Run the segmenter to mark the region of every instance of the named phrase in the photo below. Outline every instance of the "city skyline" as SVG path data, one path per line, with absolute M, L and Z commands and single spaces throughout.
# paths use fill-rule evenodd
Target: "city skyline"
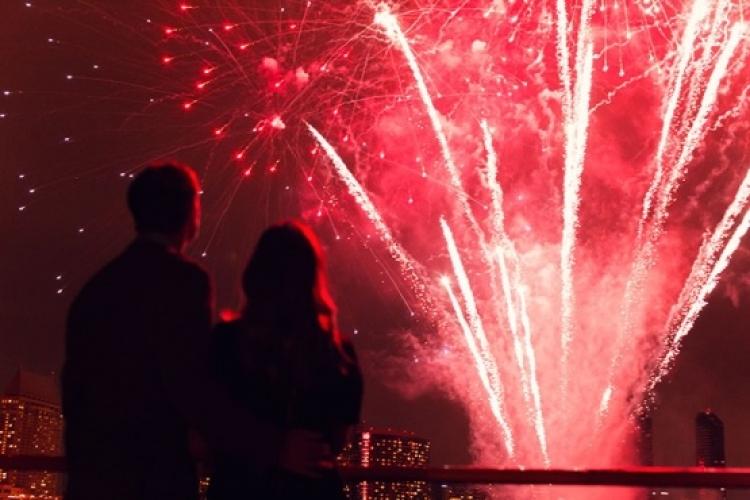
M 51 376 L 46 376 L 19 369 L 0 395 L 0 456 L 63 456 L 63 419 L 57 381 Z M 16 489 L 13 493 L 20 493 L 44 500 L 58 500 L 62 498 L 62 487 L 63 483 L 61 475 L 42 471 L 26 472 L 9 470 L 0 472 L 0 485 Z

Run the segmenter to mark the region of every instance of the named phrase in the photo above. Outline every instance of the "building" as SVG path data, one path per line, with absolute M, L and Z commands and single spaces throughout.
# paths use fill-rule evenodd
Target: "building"
M 346 446 L 339 457 L 339 463 L 343 465 L 407 467 L 425 467 L 429 461 L 430 444 L 429 440 L 415 436 L 414 433 L 384 429 L 365 428 L 356 430 L 352 439 Z M 426 500 L 431 498 L 431 489 L 428 483 L 421 481 L 397 482 L 371 481 L 347 484 L 347 496 L 352 499 Z
M 710 410 L 706 410 L 697 414 L 695 418 L 696 460 L 696 465 L 708 467 L 722 467 L 726 466 L 724 446 L 724 425 L 720 418 Z
M 695 420 L 696 465 L 706 467 L 726 467 L 726 462 L 724 444 L 724 427 L 723 423 L 719 417 L 709 409 L 697 414 Z M 698 497 L 702 500 L 718 500 L 727 499 L 726 490 L 722 489 L 702 489 L 698 491 Z
M 10 500 L 23 499 L 30 498 L 25 490 L 8 485 L 0 484 L 0 499 L 5 500 Z
M 0 455 L 10 456 L 25 455 L 43 455 L 58 456 L 63 454 L 62 446 L 63 421 L 57 380 L 53 377 L 36 374 L 19 369 L 0 398 Z M 0 483 L 5 491 L 25 491 L 26 498 L 45 499 L 60 499 L 62 490 L 62 479 L 59 474 L 47 472 L 34 472 L 0 471 Z

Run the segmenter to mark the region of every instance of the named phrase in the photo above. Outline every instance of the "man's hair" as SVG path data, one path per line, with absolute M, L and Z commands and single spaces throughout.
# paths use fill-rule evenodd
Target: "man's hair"
M 189 167 L 175 164 L 149 165 L 137 175 L 129 187 L 127 195 L 128 206 L 132 214 L 137 233 L 150 233 L 173 234 L 183 229 L 193 216 L 196 197 L 200 189 L 199 181 L 194 171 Z

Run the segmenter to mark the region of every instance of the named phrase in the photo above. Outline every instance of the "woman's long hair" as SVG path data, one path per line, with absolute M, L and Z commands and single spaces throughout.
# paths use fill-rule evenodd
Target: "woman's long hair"
M 345 359 L 349 358 L 343 350 L 341 337 L 336 324 L 336 306 L 329 292 L 324 266 L 323 252 L 317 238 L 312 230 L 302 223 L 291 221 L 269 227 L 262 235 L 243 274 L 242 283 L 247 302 L 243 317 L 248 323 L 261 326 L 272 334 L 284 338 L 323 334 Z M 303 342 L 316 340 L 302 337 Z

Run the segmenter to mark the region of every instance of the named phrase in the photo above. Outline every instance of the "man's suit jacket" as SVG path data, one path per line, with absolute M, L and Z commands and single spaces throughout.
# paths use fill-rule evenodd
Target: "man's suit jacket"
M 197 497 L 197 479 L 188 447 L 188 429 L 198 429 L 219 448 L 236 448 L 248 454 L 247 446 L 252 443 L 258 459 L 273 459 L 274 450 L 278 449 L 278 433 L 234 407 L 213 379 L 209 368 L 208 351 L 212 312 L 210 282 L 206 273 L 198 266 L 154 241 L 140 237 L 88 282 L 75 300 L 69 312 L 66 336 L 66 359 L 63 371 L 63 410 L 66 421 L 65 441 L 68 464 L 68 499 L 73 500 L 106 499 L 192 499 Z

